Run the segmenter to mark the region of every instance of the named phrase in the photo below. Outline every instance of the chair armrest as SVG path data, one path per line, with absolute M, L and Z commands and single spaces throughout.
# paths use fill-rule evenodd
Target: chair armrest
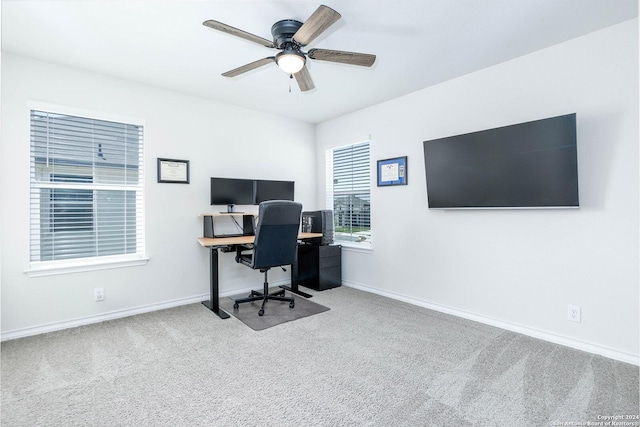
M 250 266 L 252 259 L 252 254 L 243 254 L 243 252 L 249 251 L 254 249 L 254 244 L 245 244 L 243 245 L 236 245 L 236 255 L 235 259 L 237 263 L 242 263 Z

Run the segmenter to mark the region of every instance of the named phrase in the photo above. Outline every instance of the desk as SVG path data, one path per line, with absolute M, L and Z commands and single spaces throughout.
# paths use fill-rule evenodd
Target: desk
M 218 263 L 218 249 L 225 248 L 231 249 L 238 245 L 252 244 L 256 236 L 235 236 L 233 237 L 219 237 L 215 238 L 201 237 L 197 239 L 201 246 L 210 249 L 210 299 L 201 303 L 221 318 L 225 319 L 231 316 L 219 307 L 219 286 Z M 298 238 L 300 240 L 322 237 L 322 233 L 299 233 Z M 292 281 L 292 287 L 282 287 L 292 292 L 302 294 L 298 289 L 298 283 Z M 297 265 L 293 265 L 291 270 L 297 269 Z M 294 275 L 292 270 L 292 279 Z

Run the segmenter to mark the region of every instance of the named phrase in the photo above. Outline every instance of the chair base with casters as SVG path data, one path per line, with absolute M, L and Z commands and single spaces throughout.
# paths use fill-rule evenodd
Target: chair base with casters
M 262 317 L 264 314 L 264 306 L 268 300 L 273 300 L 289 302 L 289 308 L 294 308 L 295 304 L 294 297 L 285 297 L 285 290 L 281 289 L 270 294 L 268 290 L 269 283 L 268 285 L 267 273 L 269 269 L 261 269 L 260 271 L 265 274 L 263 292 L 252 290 L 248 298 L 235 299 L 233 307 L 235 311 L 239 308 L 239 304 L 249 302 L 262 301 L 261 307 L 257 314 Z

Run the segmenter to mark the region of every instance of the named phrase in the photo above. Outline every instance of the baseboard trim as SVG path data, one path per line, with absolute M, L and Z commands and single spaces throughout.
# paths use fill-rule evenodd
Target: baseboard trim
M 624 352 L 590 343 L 580 341 L 572 338 L 525 326 L 516 324 L 466 311 L 418 299 L 395 293 L 382 290 L 357 283 L 346 281 L 343 279 L 343 285 L 414 305 L 496 327 L 546 341 L 583 351 L 603 356 L 612 359 L 631 364 L 640 366 L 640 356 Z
M 96 315 L 77 318 L 58 322 L 54 322 L 26 328 L 19 329 L 3 332 L 0 336 L 0 341 L 6 341 L 51 332 L 112 320 L 155 311 L 196 303 L 210 299 L 210 293 L 204 294 L 136 307 L 108 312 Z M 254 287 L 250 288 L 235 289 L 230 291 L 220 292 L 219 298 L 245 293 L 258 288 Z M 272 287 L 286 284 L 290 281 L 283 280 L 271 283 Z
M 567 337 L 525 326 L 516 324 L 426 301 L 348 281 L 343 280 L 343 285 L 414 305 L 496 327 L 591 353 L 596 354 L 616 360 L 640 366 L 640 356 L 593 344 L 580 341 Z M 18 329 L 1 333 L 0 341 L 5 341 L 106 321 L 199 302 L 210 299 L 209 293 L 178 299 L 120 310 L 58 322 L 54 322 L 33 327 Z M 220 297 L 224 297 L 249 292 L 250 288 L 245 289 L 236 289 L 220 293 Z M 273 287 L 288 283 L 287 281 L 280 281 L 272 283 Z
M 113 311 L 96 315 L 77 318 L 58 322 L 54 322 L 33 327 L 18 329 L 1 333 L 0 341 L 4 341 L 56 331 L 62 330 L 115 319 L 166 309 L 199 302 L 209 299 L 209 294 L 203 294 L 190 297 L 177 299 L 168 301 L 120 310 Z

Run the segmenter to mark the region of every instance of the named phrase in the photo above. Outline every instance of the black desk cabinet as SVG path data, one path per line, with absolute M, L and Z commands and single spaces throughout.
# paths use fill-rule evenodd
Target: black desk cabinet
M 320 291 L 341 286 L 341 245 L 326 245 L 322 246 L 305 244 L 298 245 L 298 284 L 306 287 Z

